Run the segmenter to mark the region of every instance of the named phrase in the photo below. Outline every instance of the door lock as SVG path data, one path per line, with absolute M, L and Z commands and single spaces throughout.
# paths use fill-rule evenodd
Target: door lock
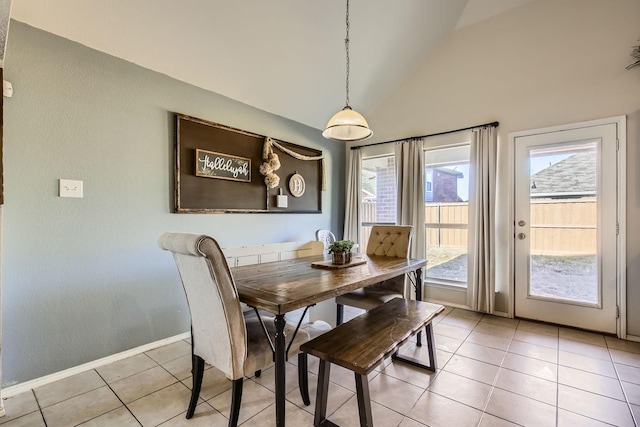
M 526 224 L 527 223 L 523 220 L 520 220 L 518 223 L 519 226 L 525 226 Z
M 526 237 L 525 233 L 519 233 L 518 235 L 518 239 L 523 240 L 526 238 Z

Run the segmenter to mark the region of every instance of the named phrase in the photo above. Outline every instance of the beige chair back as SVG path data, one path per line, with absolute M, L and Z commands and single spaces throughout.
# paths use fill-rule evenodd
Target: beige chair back
M 404 258 L 408 257 L 411 240 L 413 233 L 413 226 L 407 225 L 395 225 L 381 226 L 377 225 L 372 227 L 366 251 L 366 255 L 372 255 L 393 257 Z
M 246 327 L 237 291 L 225 257 L 216 241 L 209 236 L 181 233 L 164 233 L 157 242 L 161 248 L 172 252 L 180 275 L 190 311 L 192 329 L 193 353 L 225 373 L 228 378 L 236 379 L 244 376 L 243 367 L 247 354 Z

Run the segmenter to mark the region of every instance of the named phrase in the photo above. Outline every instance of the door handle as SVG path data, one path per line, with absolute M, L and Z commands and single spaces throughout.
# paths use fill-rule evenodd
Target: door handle
M 525 233 L 519 233 L 518 235 L 518 239 L 523 240 L 526 238 L 526 237 Z
M 527 223 L 523 220 L 520 220 L 518 223 L 519 226 L 525 226 L 526 224 Z

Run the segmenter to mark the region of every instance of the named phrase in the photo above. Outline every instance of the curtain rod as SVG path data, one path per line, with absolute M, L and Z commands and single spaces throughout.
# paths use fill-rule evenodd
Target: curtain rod
M 468 130 L 484 127 L 499 127 L 499 122 L 495 122 L 487 123 L 480 125 L 447 131 L 432 134 L 410 137 L 393 140 L 362 145 L 351 147 L 351 150 L 359 149 L 363 147 L 375 146 L 378 145 L 398 142 L 403 141 L 410 139 L 414 139 L 430 137 L 438 136 Z

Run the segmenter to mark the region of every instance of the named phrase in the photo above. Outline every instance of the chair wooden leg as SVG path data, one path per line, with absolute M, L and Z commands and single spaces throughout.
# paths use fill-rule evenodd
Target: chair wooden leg
M 237 427 L 238 423 L 240 409 L 242 397 L 243 385 L 243 378 L 232 380 L 232 398 L 231 405 L 229 422 L 228 427 Z
M 307 353 L 298 353 L 298 377 L 299 387 L 301 395 L 302 400 L 305 406 L 309 406 L 310 402 L 308 382 L 308 358 Z
M 200 357 L 192 354 L 192 373 L 193 381 L 191 398 L 189 406 L 187 411 L 186 418 L 188 419 L 192 418 L 196 408 L 203 378 L 204 369 L 205 361 Z
M 337 304 L 337 309 L 336 326 L 337 326 L 343 323 L 344 307 L 342 304 Z

